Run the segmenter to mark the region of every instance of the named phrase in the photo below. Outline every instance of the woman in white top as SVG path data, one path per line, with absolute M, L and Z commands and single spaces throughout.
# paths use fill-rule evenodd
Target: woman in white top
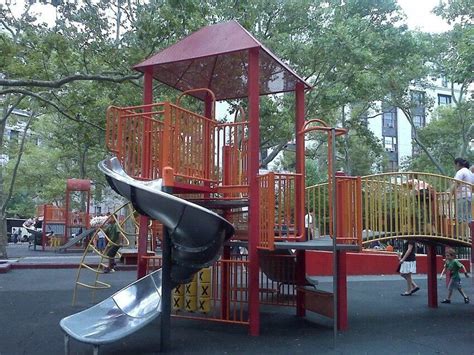
M 451 187 L 450 191 L 451 195 L 455 195 L 456 199 L 456 211 L 457 219 L 461 222 L 465 222 L 470 223 L 472 219 L 471 205 L 472 195 L 472 186 L 469 184 L 474 184 L 474 177 L 473 173 L 469 169 L 469 162 L 464 159 L 460 158 L 456 158 L 454 162 L 456 169 L 456 173 L 453 179 L 459 180 L 454 183 Z
M 314 221 L 313 212 L 311 211 L 305 215 L 305 226 L 306 236 L 307 240 L 311 240 L 313 239 Z

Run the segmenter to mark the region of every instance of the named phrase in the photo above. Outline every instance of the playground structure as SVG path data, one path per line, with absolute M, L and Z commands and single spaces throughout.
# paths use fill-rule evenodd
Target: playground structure
M 76 239 L 70 246 L 74 245 L 86 237 L 90 236 L 90 219 L 89 210 L 91 190 L 91 184 L 90 180 L 78 179 L 68 179 L 66 185 L 66 196 L 65 207 L 60 207 L 48 204 L 40 205 L 36 207 L 36 218 L 42 222 L 40 242 L 43 251 L 48 246 L 59 248 L 68 243 L 70 238 L 73 234 L 81 237 Z M 71 197 L 78 193 L 86 196 L 77 196 L 81 201 L 80 205 L 85 206 L 85 210 L 77 209 L 71 211 Z M 29 231 L 34 234 L 39 234 L 34 231 Z M 37 245 L 35 236 L 34 246 Z
M 90 208 L 91 188 L 91 184 L 90 180 L 78 179 L 68 179 L 66 186 L 65 218 L 65 232 L 62 244 L 66 244 L 68 236 L 77 235 L 81 234 L 85 230 L 90 228 Z M 76 209 L 71 209 L 72 199 L 73 195 L 80 201 L 79 205 L 80 207 Z M 85 207 L 85 211 L 81 209 Z
M 107 255 L 108 250 L 113 246 L 128 247 L 130 244 L 130 240 L 135 238 L 137 234 L 137 225 L 133 208 L 129 204 L 125 204 L 116 210 L 99 226 L 93 229 L 87 244 L 85 248 L 77 271 L 74 291 L 73 296 L 72 304 L 75 305 L 77 296 L 77 291 L 79 287 L 84 287 L 93 290 L 92 296 L 92 300 L 95 301 L 95 291 L 99 289 L 109 288 L 110 284 L 99 280 L 99 275 L 104 273 L 109 259 Z M 107 229 L 112 220 L 118 225 L 119 235 L 119 240 L 114 242 L 107 233 Z M 87 256 L 91 251 L 100 257 L 99 264 L 90 265 L 87 261 Z M 104 249 L 99 248 L 98 238 L 101 233 L 106 245 Z M 91 282 L 89 277 L 83 277 L 83 271 L 93 275 L 93 281 Z M 120 258 L 120 251 L 116 257 Z
M 470 184 L 461 182 L 448 177 L 434 174 L 407 172 L 395 172 L 368 176 L 356 178 L 359 204 L 362 236 L 362 245 L 366 247 L 379 242 L 389 243 L 393 239 L 415 239 L 422 243 L 437 243 L 454 247 L 461 246 L 471 247 L 472 243 L 471 231 L 468 223 L 460 218 L 460 200 L 455 194 L 450 195 L 449 191 L 453 184 L 459 187 L 473 188 Z M 327 202 L 329 187 L 327 183 L 313 186 L 307 188 L 307 200 L 311 209 L 316 212 L 315 220 L 317 235 L 327 234 L 330 229 Z M 341 193 L 341 202 L 349 200 L 342 189 Z M 344 222 L 349 220 L 343 215 Z M 346 179 L 345 176 L 337 179 Z
M 415 193 L 414 175 L 386 175 L 367 177 L 336 176 L 334 169 L 336 136 L 346 134 L 345 130 L 327 126 L 321 119 L 305 121 L 304 95 L 311 87 L 236 22 L 232 21 L 203 28 L 134 67 L 144 73 L 144 105 L 129 107 L 110 107 L 107 112 L 106 142 L 108 149 L 118 158 L 100 167 L 116 191 L 129 199 L 141 214 L 138 224 L 138 278 L 142 277 L 157 264 L 162 267 L 161 312 L 161 349 L 167 349 L 169 342 L 169 319 L 172 309 L 172 300 L 177 302 L 174 313 L 179 316 L 248 325 L 250 335 L 258 335 L 260 330 L 260 304 L 296 307 L 297 316 L 304 316 L 307 309 L 333 318 L 334 331 L 347 329 L 346 250 L 358 251 L 364 244 L 394 238 L 413 238 L 429 245 L 429 259 L 434 260 L 434 243 L 469 245 L 468 227 L 455 223 L 457 214 L 452 202 L 447 202 L 440 191 L 451 181 L 421 176 L 439 191 L 424 197 Z M 155 204 L 151 211 L 152 196 L 161 191 L 175 195 L 177 200 L 200 205 L 204 208 L 213 210 L 234 225 L 235 232 L 231 242 L 224 245 L 221 258 L 212 263 L 210 277 L 210 306 L 200 313 L 195 307 L 180 307 L 181 295 L 171 288 L 191 281 L 190 275 L 172 280 L 172 268 L 181 250 L 171 236 L 176 232 L 167 225 L 168 214 L 160 212 L 167 204 Z M 259 174 L 259 95 L 294 92 L 295 106 L 296 172 L 283 174 L 275 173 Z M 329 183 L 305 188 L 304 138 L 310 130 L 328 133 Z M 308 250 L 327 250 L 333 252 L 333 292 L 329 293 L 307 288 L 305 257 Z M 240 115 L 240 119 L 222 123 L 215 120 L 215 101 L 229 99 L 247 99 L 248 115 Z M 161 257 L 147 256 L 148 216 L 165 224 Z M 153 80 L 164 83 L 182 92 L 176 102 L 153 103 Z M 304 218 L 307 211 L 314 211 L 319 236 L 311 241 L 305 233 Z M 430 267 L 428 274 L 429 306 L 437 307 L 436 282 L 436 268 Z M 197 99 L 204 106 L 201 115 L 182 106 L 184 97 Z M 176 264 L 197 271 L 197 266 L 185 258 Z M 248 254 L 232 253 L 232 246 L 246 247 Z M 197 228 L 189 237 L 198 242 L 202 236 Z M 185 223 L 198 223 L 198 219 L 188 219 Z M 146 196 L 137 192 L 141 189 L 147 191 Z

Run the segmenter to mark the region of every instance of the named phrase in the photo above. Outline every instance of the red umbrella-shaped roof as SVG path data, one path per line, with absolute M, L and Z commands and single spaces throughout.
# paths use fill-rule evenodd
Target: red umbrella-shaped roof
M 308 84 L 270 51 L 266 48 L 235 20 L 205 27 L 195 32 L 173 45 L 152 56 L 133 68 L 144 73 L 147 69 L 152 68 L 154 79 L 166 84 L 181 91 L 198 88 L 208 88 L 214 92 L 217 100 L 240 98 L 247 97 L 248 93 L 247 85 L 248 81 L 248 50 L 252 48 L 259 48 L 260 58 L 260 95 L 294 91 L 297 83 L 301 81 L 306 89 L 311 88 Z M 197 92 L 196 96 L 202 99 L 204 95 Z

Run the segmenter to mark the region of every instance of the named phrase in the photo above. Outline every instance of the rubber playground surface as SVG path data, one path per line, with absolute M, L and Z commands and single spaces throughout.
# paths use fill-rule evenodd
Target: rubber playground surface
M 332 320 L 308 312 L 305 318 L 296 318 L 294 309 L 262 306 L 261 323 L 261 337 L 249 337 L 245 326 L 172 318 L 170 354 L 312 354 L 321 352 L 335 354 L 474 354 L 474 304 L 465 304 L 459 294 L 454 294 L 450 305 L 440 304 L 438 309 L 427 308 L 426 278 L 420 274 L 416 279 L 421 288 L 417 294 L 410 297 L 400 297 L 406 283 L 397 276 L 384 276 L 350 277 L 348 284 L 349 330 L 339 334 L 334 348 Z M 76 270 L 72 268 L 62 269 L 14 269 L 0 275 L 0 355 L 29 354 L 63 354 L 63 335 L 59 326 L 60 319 L 91 306 L 91 292 L 83 289 L 79 292 L 77 306 L 71 305 Z M 159 318 L 145 328 L 119 342 L 102 346 L 100 354 L 159 354 Z M 111 283 L 114 288 L 98 292 L 96 300 L 100 301 L 118 289 L 135 280 L 136 271 L 120 271 L 104 276 L 103 280 Z M 71 340 L 71 354 L 92 354 L 92 346 Z M 463 279 L 464 290 L 474 300 L 473 278 Z M 332 286 L 330 278 L 321 276 L 319 288 L 330 290 Z M 439 301 L 446 295 L 445 280 L 438 282 Z M 64 258 L 60 253 L 56 258 Z M 50 258 L 55 255 L 44 255 Z

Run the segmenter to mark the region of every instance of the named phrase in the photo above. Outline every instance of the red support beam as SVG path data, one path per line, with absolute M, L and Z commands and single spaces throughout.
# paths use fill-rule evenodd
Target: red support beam
M 345 251 L 337 251 L 337 291 L 337 330 L 343 331 L 348 329 L 348 317 L 347 294 L 347 256 Z
M 147 268 L 147 260 L 143 258 L 147 253 L 148 224 L 149 220 L 147 216 L 140 215 L 139 221 L 138 250 L 137 279 L 145 276 Z M 150 175 L 151 149 L 149 136 L 151 133 L 150 123 L 147 119 L 144 128 L 145 131 L 143 136 L 144 138 L 142 164 L 142 179 L 149 179 Z M 144 76 L 144 92 L 143 101 L 144 105 L 152 104 L 153 100 L 153 74 L 152 70 L 146 70 Z
M 305 104 L 304 97 L 304 85 L 300 82 L 296 84 L 295 97 L 295 113 L 296 159 L 296 173 L 301 175 L 301 179 L 296 179 L 296 190 L 295 203 L 297 207 L 296 212 L 297 225 L 300 229 L 296 232 L 299 236 L 306 232 L 304 227 L 305 205 L 305 137 L 304 133 L 297 134 L 304 129 L 305 120 L 304 119 Z M 305 315 L 304 300 L 305 294 L 299 289 L 305 285 L 306 265 L 304 251 L 297 251 L 296 258 L 297 285 L 301 287 L 297 287 L 296 310 L 296 315 L 302 317 Z
M 474 263 L 474 227 L 474 221 L 471 221 L 470 223 L 470 227 L 471 245 L 471 265 L 470 270 L 472 273 L 472 267 Z
M 296 250 L 296 275 L 298 288 L 297 287 L 296 304 L 296 315 L 299 317 L 304 317 L 306 313 L 305 310 L 305 294 L 300 289 L 300 287 L 304 287 L 306 280 L 306 272 L 305 268 L 306 262 L 306 254 L 305 250 Z
M 259 196 L 259 184 L 258 180 L 260 144 L 259 121 L 259 48 L 249 49 L 248 78 L 249 123 L 249 179 L 249 279 L 249 333 L 253 336 L 258 336 L 260 331 L 259 296 L 259 262 L 257 249 L 259 236 L 259 209 L 260 205 Z
M 428 306 L 431 308 L 438 308 L 437 282 L 437 278 L 436 257 L 436 247 L 433 245 L 428 245 L 427 252 L 427 264 L 428 268 L 427 273 L 427 278 L 428 300 Z
M 230 288 L 230 284 L 229 271 L 230 271 L 228 262 L 223 262 L 222 264 L 221 281 L 220 279 L 221 285 L 221 319 L 228 319 L 229 312 Z M 231 253 L 230 246 L 224 246 L 222 260 L 231 260 Z M 228 215 L 223 217 L 227 219 Z
M 42 248 L 43 252 L 45 250 L 46 238 L 46 229 L 47 219 L 46 215 L 47 211 L 47 204 L 43 205 L 43 214 L 42 233 Z M 68 242 L 67 241 L 67 237 L 66 232 L 64 234 L 64 243 Z M 36 247 L 36 237 L 34 237 L 33 245 L 35 249 Z M 65 231 L 66 231 L 66 224 L 65 226 Z
M 300 234 L 304 233 L 305 199 L 305 189 L 304 191 L 305 183 L 305 134 L 297 134 L 304 129 L 305 122 L 304 117 L 305 104 L 304 99 L 304 87 L 303 83 L 296 83 L 295 100 L 295 115 L 296 149 L 296 173 L 302 175 L 302 178 L 296 181 L 296 194 L 295 198 L 297 207 L 296 212 L 296 218 L 298 222 L 297 225 L 302 229 L 297 231 Z

